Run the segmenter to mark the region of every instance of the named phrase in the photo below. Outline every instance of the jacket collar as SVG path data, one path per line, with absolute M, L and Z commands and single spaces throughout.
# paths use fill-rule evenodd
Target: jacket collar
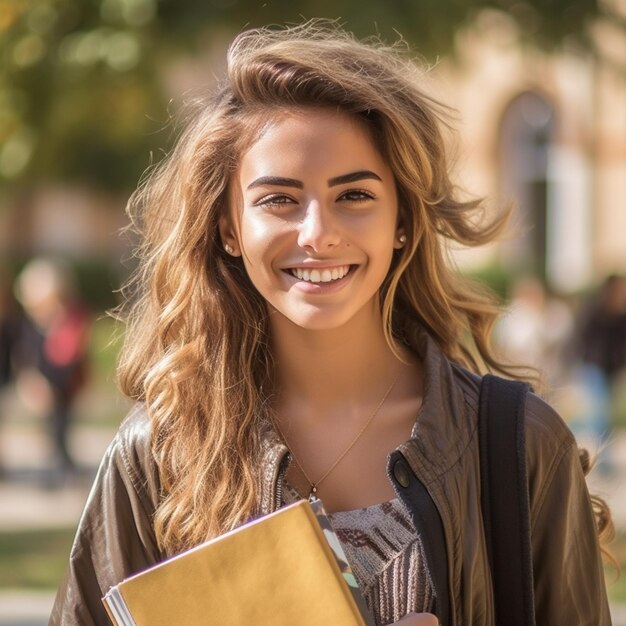
M 411 433 L 411 438 L 397 449 L 403 454 L 416 474 L 424 483 L 428 484 L 455 465 L 469 443 L 476 425 L 474 420 L 470 419 L 471 405 L 477 403 L 477 397 L 473 400 L 467 396 L 467 389 L 476 388 L 476 376 L 448 359 L 434 339 L 421 326 L 412 331 L 411 344 L 423 361 L 424 383 L 424 393 L 422 405 Z M 460 385 L 460 379 L 466 378 L 470 385 Z

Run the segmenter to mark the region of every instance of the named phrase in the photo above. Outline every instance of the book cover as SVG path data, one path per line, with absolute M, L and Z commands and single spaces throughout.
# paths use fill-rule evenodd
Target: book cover
M 187 626 L 214 624 L 222 626 L 281 625 L 317 626 L 324 623 L 339 626 L 369 626 L 373 624 L 341 547 L 324 513 L 321 503 L 311 503 L 302 500 L 256 520 L 130 577 L 111 589 L 103 599 L 107 611 L 116 626 L 169 626 L 180 624 Z

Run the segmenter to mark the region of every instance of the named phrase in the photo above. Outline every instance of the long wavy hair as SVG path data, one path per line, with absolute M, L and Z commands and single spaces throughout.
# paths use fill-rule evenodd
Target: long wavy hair
M 316 20 L 293 28 L 249 30 L 236 37 L 229 50 L 226 78 L 211 97 L 199 102 L 171 154 L 148 175 L 129 202 L 129 211 L 141 238 L 139 268 L 130 284 L 126 339 L 119 366 L 119 381 L 124 394 L 145 404 L 152 423 L 152 444 L 162 486 L 162 498 L 153 520 L 160 548 L 169 555 L 233 528 L 257 512 L 260 481 L 258 471 L 263 439 L 272 417 L 273 369 L 266 304 L 249 280 L 240 259 L 224 253 L 217 222 L 229 209 L 229 183 L 241 156 L 268 123 L 290 107 L 327 107 L 356 116 L 366 123 L 377 146 L 395 174 L 399 200 L 399 218 L 407 237 L 406 245 L 397 253 L 379 294 L 385 334 L 390 345 L 411 344 L 412 330 L 419 324 L 428 330 L 448 357 L 476 371 L 488 369 L 507 373 L 490 348 L 489 336 L 500 307 L 483 289 L 460 276 L 447 257 L 447 243 L 477 246 L 494 239 L 504 220 L 481 221 L 482 205 L 477 200 L 463 201 L 451 181 L 443 134 L 449 112 L 422 89 L 424 74 L 401 46 L 386 46 L 376 41 L 360 42 L 333 23 Z

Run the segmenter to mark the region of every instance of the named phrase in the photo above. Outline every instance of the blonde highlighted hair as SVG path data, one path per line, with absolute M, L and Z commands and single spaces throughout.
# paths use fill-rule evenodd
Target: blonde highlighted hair
M 260 478 L 257 473 L 264 432 L 270 427 L 273 367 L 265 302 L 250 282 L 240 261 L 223 252 L 217 224 L 229 207 L 229 182 L 241 156 L 267 124 L 289 107 L 327 107 L 357 116 L 366 123 L 379 150 L 395 174 L 399 200 L 399 218 L 407 236 L 407 244 L 397 253 L 380 295 L 386 334 L 391 345 L 399 341 L 411 347 L 412 328 L 425 326 L 450 358 L 473 369 L 505 370 L 492 353 L 488 336 L 499 309 L 490 297 L 456 273 L 446 258 L 446 241 L 476 246 L 492 239 L 502 224 L 501 219 L 482 226 L 477 218 L 482 208 L 477 201 L 462 202 L 450 179 L 442 129 L 448 111 L 422 90 L 422 74 L 403 49 L 374 42 L 359 42 L 332 22 L 314 21 L 293 28 L 248 30 L 237 37 L 229 49 L 227 76 L 211 98 L 201 101 L 171 154 L 146 178 L 128 205 L 142 239 L 139 268 L 130 286 L 132 302 L 118 376 L 123 392 L 146 405 L 152 422 L 153 448 L 164 494 L 153 521 L 160 547 L 169 555 L 230 529 L 257 513 Z

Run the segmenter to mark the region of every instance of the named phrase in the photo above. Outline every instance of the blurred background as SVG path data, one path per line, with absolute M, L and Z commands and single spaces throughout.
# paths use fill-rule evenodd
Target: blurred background
M 451 249 L 451 257 L 466 274 L 488 282 L 510 305 L 495 332 L 501 350 L 511 358 L 540 368 L 548 385 L 548 394 L 581 441 L 599 454 L 589 485 L 611 502 L 618 529 L 612 552 L 626 564 L 626 195 L 626 2 L 622 0 L 421 0 L 315 0 L 0 0 L 0 626 L 45 625 L 66 562 L 72 537 L 99 459 L 128 407 L 114 386 L 115 359 L 124 332 L 105 312 L 117 304 L 117 291 L 133 267 L 131 237 L 124 234 L 126 201 L 145 170 L 168 152 L 176 135 L 172 119 L 185 102 L 209 89 L 224 68 L 226 46 L 235 34 L 251 26 L 292 23 L 315 17 L 337 18 L 359 36 L 378 35 L 389 43 L 402 37 L 430 69 L 424 78 L 430 91 L 454 108 L 457 134 L 450 137 L 458 183 L 469 195 L 488 197 L 488 211 L 515 202 L 512 224 L 504 240 L 480 250 Z M 626 624 L 626 574 L 617 581 L 611 569 L 606 570 L 616 624 Z

